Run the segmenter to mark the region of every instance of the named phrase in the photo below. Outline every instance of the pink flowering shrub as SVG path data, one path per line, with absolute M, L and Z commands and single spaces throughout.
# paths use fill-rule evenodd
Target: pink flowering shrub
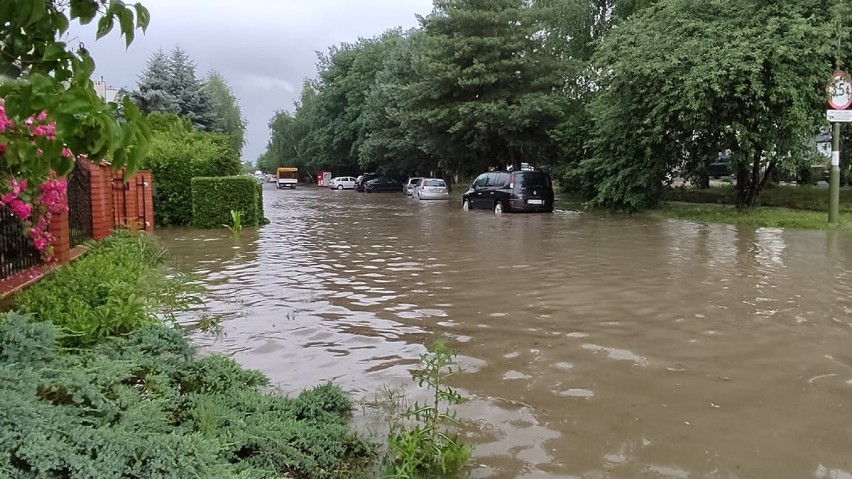
M 65 180 L 51 175 L 34 189 L 25 178 L 8 177 L 3 180 L 0 175 L 0 207 L 5 207 L 24 224 L 26 234 L 36 249 L 41 253 L 43 260 L 48 261 L 53 259 L 52 242 L 53 238 L 49 230 L 50 221 L 53 215 L 68 211 L 67 200 L 67 186 Z M 20 136 L 21 132 L 31 138 L 43 137 L 51 141 L 55 140 L 55 123 L 46 122 L 47 113 L 43 112 L 24 121 L 24 128 L 18 128 L 12 119 L 7 117 L 2 100 L 0 100 L 0 133 L 16 131 Z M 0 143 L 0 165 L 5 164 L 6 143 Z M 61 153 L 63 157 L 75 159 L 73 153 L 67 148 L 63 148 Z

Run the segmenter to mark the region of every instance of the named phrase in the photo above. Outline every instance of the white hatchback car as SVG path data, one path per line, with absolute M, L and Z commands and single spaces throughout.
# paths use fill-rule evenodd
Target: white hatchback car
M 354 189 L 355 185 L 355 177 L 335 177 L 330 180 L 329 185 L 330 188 L 341 190 L 344 189 Z

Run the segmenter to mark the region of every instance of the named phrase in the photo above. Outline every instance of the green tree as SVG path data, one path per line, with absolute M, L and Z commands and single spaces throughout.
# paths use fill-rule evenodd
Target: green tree
M 554 95 L 562 81 L 551 55 L 545 54 L 536 35 L 542 26 L 525 0 L 436 0 L 434 13 L 421 19 L 423 38 L 415 44 L 412 80 L 402 91 L 404 117 L 402 123 L 429 154 L 437 158 L 441 169 L 456 172 L 477 172 L 491 165 L 513 165 L 518 168 L 523 160 L 539 164 L 552 161 L 554 152 L 550 132 L 561 120 L 563 106 L 560 95 Z
M 203 82 L 196 77 L 194 64 L 186 52 L 177 45 L 168 56 L 161 50 L 153 54 L 149 59 L 145 70 L 139 77 L 136 90 L 130 92 L 129 96 L 145 114 L 156 113 L 173 113 L 190 119 L 191 123 L 196 129 L 206 131 L 218 131 L 216 114 L 211 97 Z
M 162 50 L 158 50 L 148 59 L 146 68 L 139 76 L 137 83 L 137 89 L 129 93 L 130 97 L 143 113 L 147 115 L 154 112 L 169 113 L 180 113 L 180 108 L 177 99 L 169 90 L 169 59 Z
M 283 110 L 276 112 L 269 122 L 270 138 L 265 151 L 258 159 L 258 166 L 262 171 L 273 172 L 279 167 L 296 167 L 305 172 L 312 170 L 319 170 L 327 167 L 320 152 L 324 146 L 316 139 L 313 133 L 318 122 L 315 120 L 317 90 L 312 81 L 305 81 L 300 99 L 295 105 L 295 114 Z
M 233 91 L 221 74 L 215 71 L 210 71 L 203 82 L 207 95 L 211 100 L 215 121 L 213 127 L 215 131 L 222 132 L 230 138 L 231 147 L 240 154 L 245 144 L 245 132 L 247 124 L 242 114 L 238 101 Z
M 312 85 L 314 94 L 303 108 L 295 112 L 300 125 L 303 118 L 310 124 L 310 128 L 298 127 L 305 135 L 303 154 L 313 167 L 351 173 L 363 169 L 373 170 L 378 164 L 372 158 L 360 155 L 361 146 L 369 132 L 364 127 L 368 96 L 377 74 L 382 70 L 384 61 L 401 38 L 399 31 L 392 31 L 374 39 L 362 39 L 354 44 L 344 44 L 330 49 L 328 55 L 320 55 L 318 80 Z
M 189 118 L 195 128 L 204 131 L 216 131 L 215 126 L 217 121 L 213 107 L 212 100 L 202 81 L 196 77 L 195 65 L 187 53 L 179 46 L 175 46 L 170 55 L 168 67 L 169 81 L 167 89 L 177 100 L 180 115 Z
M 0 134 L 0 142 L 6 145 L 5 152 L 0 153 L 0 174 L 22 176 L 31 180 L 43 179 L 51 170 L 63 175 L 72 169 L 73 160 L 60 154 L 64 146 L 76 153 L 85 153 L 93 160 L 109 159 L 114 167 L 126 166 L 131 170 L 137 169 L 145 153 L 150 134 L 147 124 L 132 104 L 125 102 L 123 120 L 116 115 L 118 104 L 106 104 L 95 92 L 91 76 L 95 67 L 94 61 L 82 44 L 76 47 L 59 40 L 68 29 L 70 20 L 86 25 L 98 19 L 97 37 L 101 38 L 109 33 L 116 23 L 128 46 L 133 40 L 137 29 L 145 30 L 149 22 L 149 12 L 140 4 L 131 6 L 119 0 L 106 3 L 96 0 L 77 0 L 70 2 L 36 0 L 0 1 L 0 96 L 4 102 L 4 114 L 16 125 L 23 125 L 27 119 L 47 111 L 46 121 L 55 123 L 55 141 L 43 136 L 34 137 L 28 129 L 6 127 Z M 36 188 L 39 181 L 29 181 Z
M 434 157 L 425 152 L 411 131 L 404 126 L 405 112 L 405 87 L 415 81 L 413 66 L 413 43 L 419 41 L 423 34 L 414 32 L 401 38 L 392 47 L 385 59 L 383 68 L 377 75 L 366 100 L 361 119 L 363 140 L 359 142 L 359 162 L 363 169 L 379 168 L 386 171 L 424 175 L 438 169 L 438 163 Z
M 737 176 L 738 205 L 752 206 L 780 163 L 796 158 L 819 122 L 824 103 L 822 88 L 831 65 L 826 20 L 828 0 L 797 0 L 780 3 L 749 0 L 722 3 L 696 0 L 663 0 L 631 17 L 606 36 L 595 66 L 601 74 L 594 83 L 601 89 L 589 106 L 595 124 L 590 144 L 593 156 L 580 162 L 573 174 L 591 195 L 593 204 L 633 210 L 656 205 L 665 177 L 684 162 L 696 168 L 720 151 L 732 150 Z

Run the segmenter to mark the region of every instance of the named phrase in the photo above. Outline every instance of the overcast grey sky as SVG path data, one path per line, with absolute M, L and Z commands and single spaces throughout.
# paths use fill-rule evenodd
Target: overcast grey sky
M 248 123 L 247 142 L 242 158 L 253 162 L 264 150 L 269 136 L 267 123 L 276 110 L 285 109 L 292 111 L 294 101 L 298 98 L 303 79 L 316 76 L 316 51 L 327 51 L 328 47 L 343 42 L 354 42 L 360 37 L 373 37 L 389 29 L 400 26 L 406 29 L 417 25 L 415 14 L 427 15 L 433 6 L 430 0 L 140 0 L 151 12 L 151 23 L 146 34 L 138 36 L 129 49 L 124 49 L 124 40 L 117 35 L 117 28 L 105 38 L 95 42 L 93 28 L 73 27 L 67 40 L 73 45 L 78 41 L 83 41 L 97 63 L 96 76 L 117 87 L 135 88 L 137 75 L 143 70 L 150 55 L 160 48 L 167 51 L 179 44 L 196 63 L 196 72 L 200 78 L 212 69 L 219 71 L 232 86 Z

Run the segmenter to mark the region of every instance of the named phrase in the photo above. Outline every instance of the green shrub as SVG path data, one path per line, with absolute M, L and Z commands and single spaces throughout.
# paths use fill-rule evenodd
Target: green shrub
M 148 117 L 152 124 L 153 133 L 149 152 L 144 167 L 152 171 L 155 186 L 154 191 L 154 203 L 157 222 L 162 225 L 189 225 L 192 219 L 192 199 L 190 187 L 191 178 L 199 176 L 229 176 L 238 174 L 243 170 L 237 153 L 231 148 L 227 136 L 214 133 L 194 131 L 187 119 L 173 115 L 153 114 Z
M 257 180 L 249 176 L 244 175 L 227 177 L 198 177 L 192 179 L 193 226 L 199 228 L 214 228 L 232 224 L 231 210 L 241 212 L 242 226 L 259 226 L 263 223 L 262 200 L 262 191 L 259 187 Z
M 170 318 L 173 311 L 185 309 L 197 300 L 187 293 L 188 283 L 183 275 L 173 272 L 167 275 L 163 265 L 164 249 L 155 238 L 144 234 L 137 234 L 118 230 L 112 237 L 93 245 L 89 252 L 77 261 L 54 272 L 14 298 L 15 307 L 39 321 L 50 321 L 61 328 L 60 343 L 69 347 L 88 347 L 114 335 L 127 334 L 144 325 Z
M 114 337 L 78 355 L 55 351 L 55 326 L 48 323 L 29 324 L 17 315 L 0 315 L 0 404 L 0 477 L 128 478 L 133 477 L 185 478 L 189 477 L 256 478 L 288 477 L 311 478 L 344 478 L 363 473 L 373 458 L 373 446 L 344 425 L 350 402 L 338 387 L 326 384 L 292 399 L 261 391 L 267 380 L 260 373 L 244 370 L 231 360 L 220 356 L 198 357 L 179 330 L 149 324 L 123 337 Z M 18 353 L 30 349 L 47 353 L 26 358 Z

